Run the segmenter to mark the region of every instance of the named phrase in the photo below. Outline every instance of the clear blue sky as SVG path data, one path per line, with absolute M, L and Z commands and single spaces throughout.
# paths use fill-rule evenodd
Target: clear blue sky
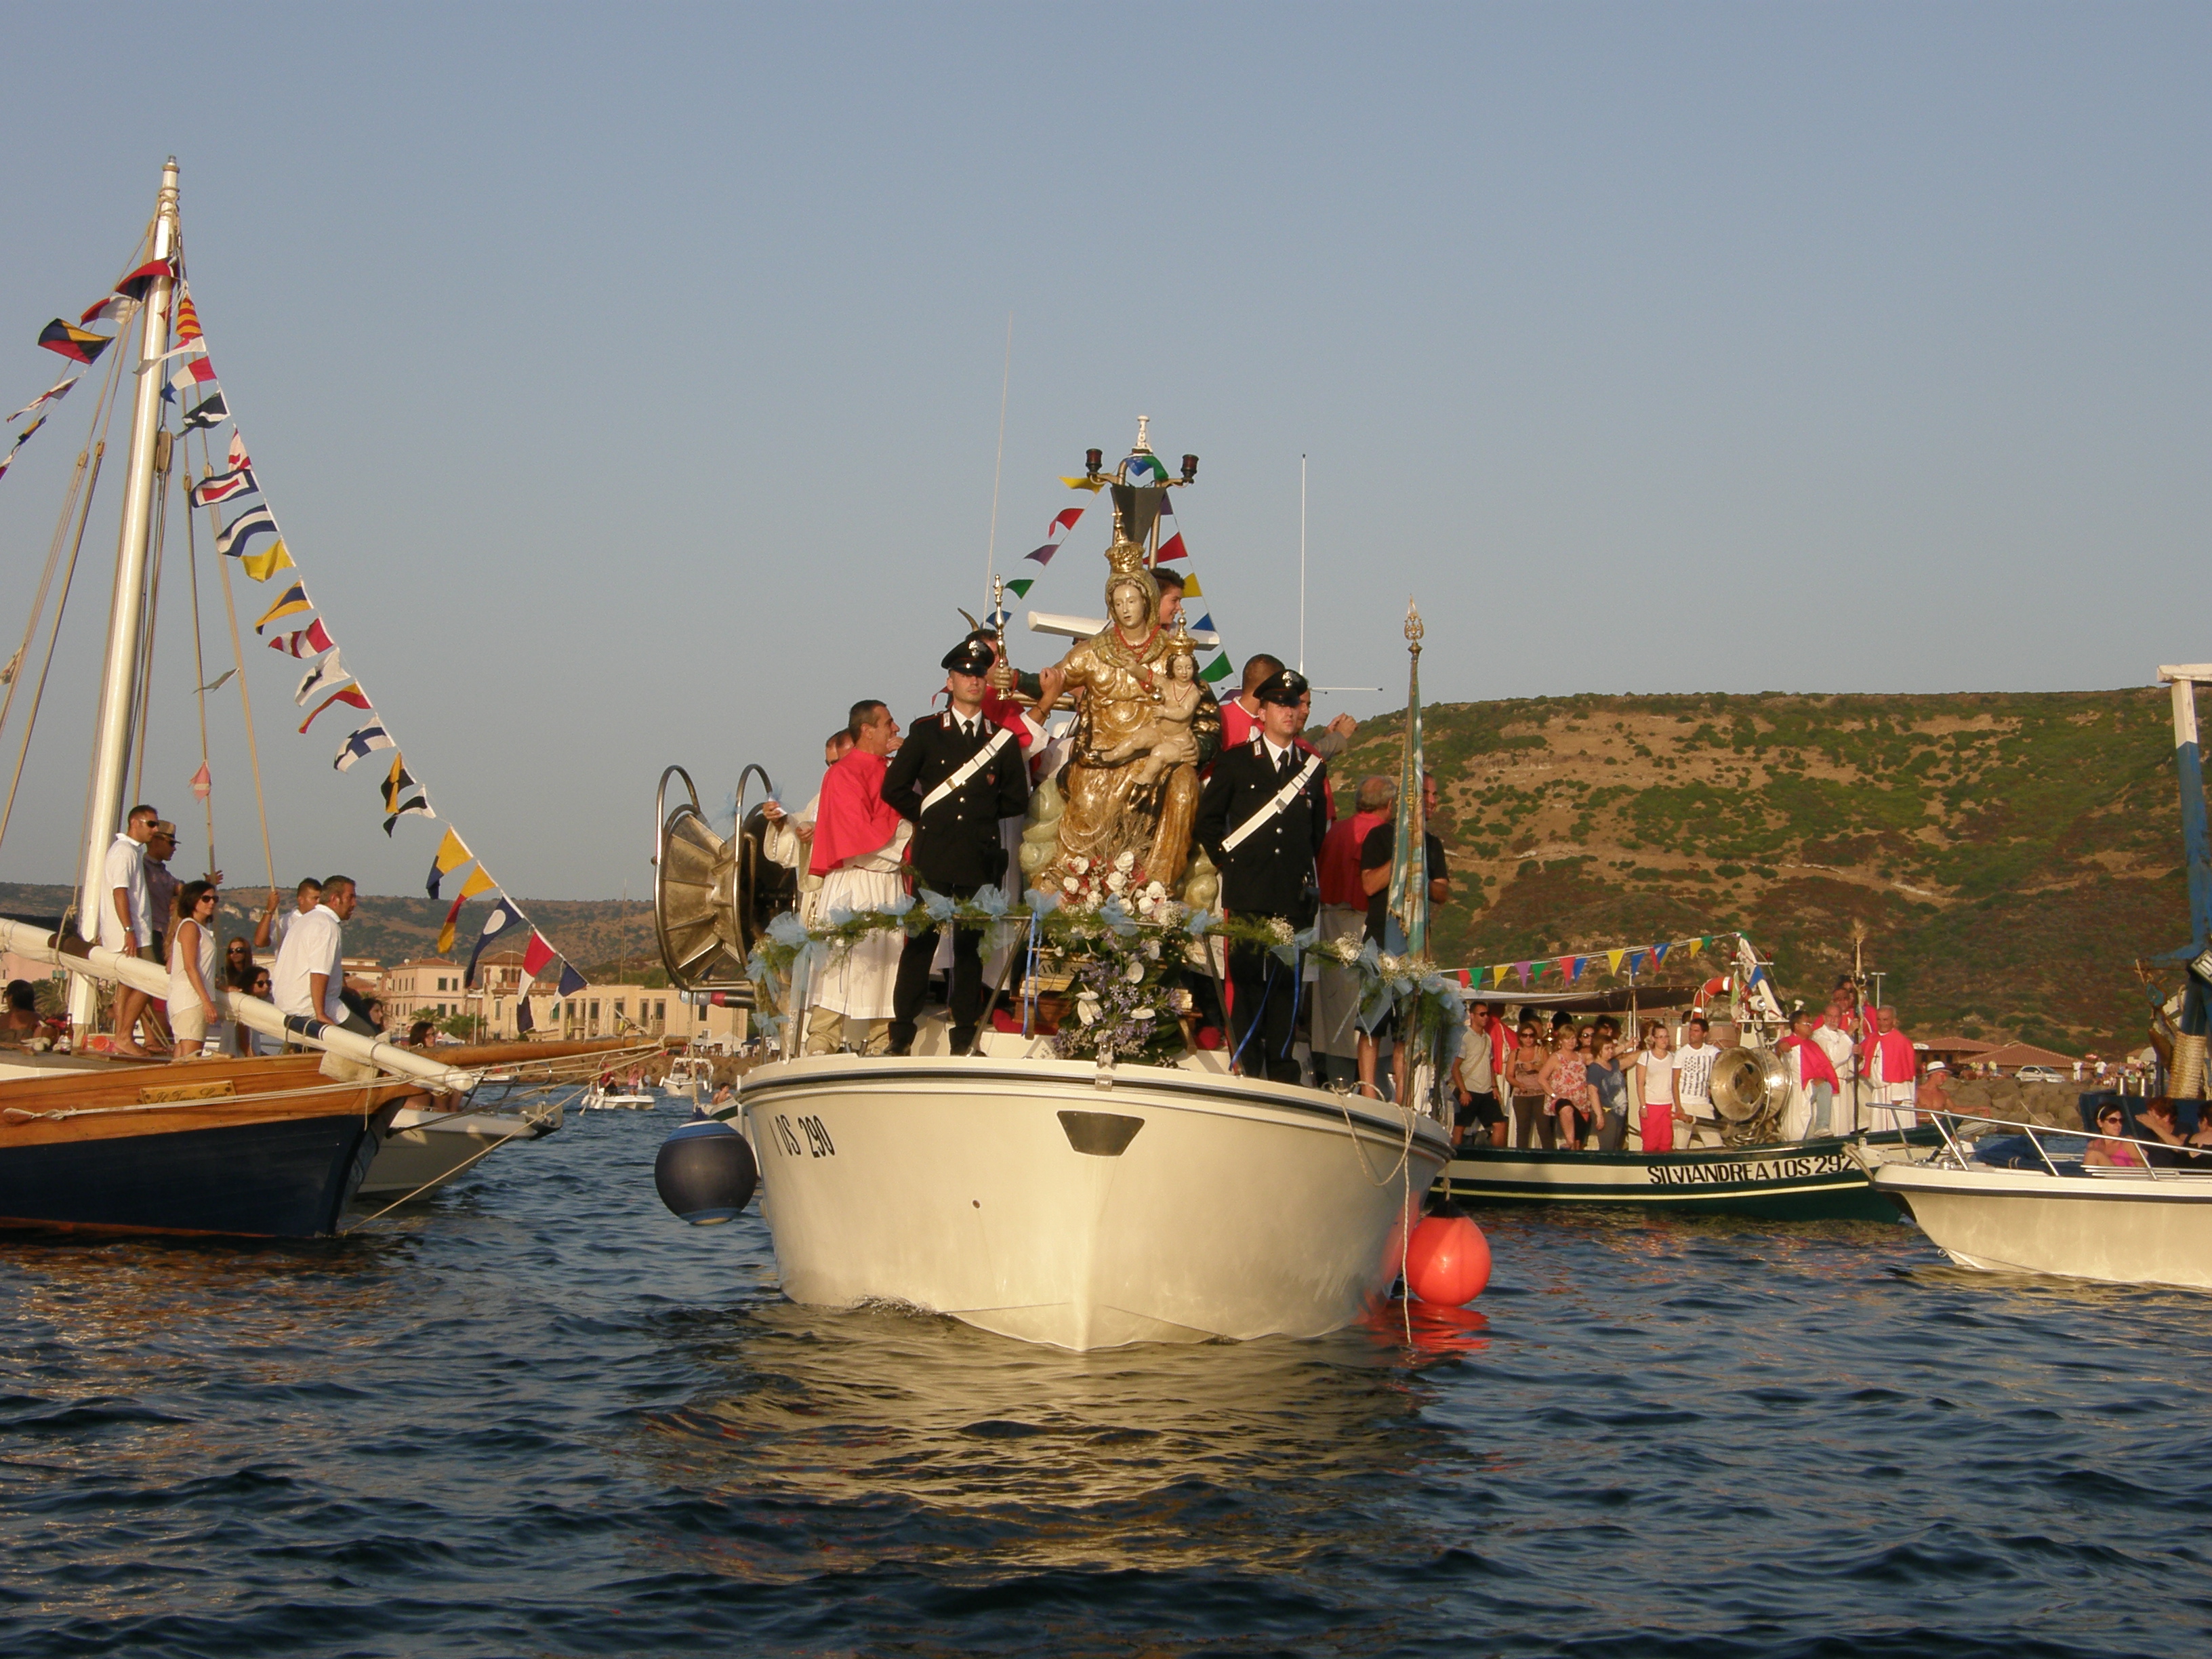
M 2144 683 L 2159 660 L 2212 656 L 2206 601 L 2211 15 L 2203 7 L 1820 6 L 197 9 L 11 6 L 0 82 L 10 139 L 0 261 L 0 396 L 14 409 L 60 368 L 33 339 L 117 275 L 174 151 L 196 301 L 264 486 L 328 622 L 438 804 L 520 896 L 647 891 L 653 784 L 674 760 L 719 801 L 751 759 L 804 799 L 824 732 L 861 695 L 922 711 L 964 605 L 980 609 L 1006 319 L 1015 319 L 998 549 L 1002 568 L 1040 539 L 1085 447 L 1125 447 L 1143 411 L 1164 453 L 1200 453 L 1201 485 L 1179 497 L 1187 538 L 1232 653 L 1296 653 L 1298 454 L 1312 455 L 1308 665 L 1320 681 L 1391 688 L 1336 702 L 1368 714 L 1401 701 L 1407 597 L 1428 617 L 1425 689 L 1437 700 L 1613 690 L 2059 689 Z M 382 836 L 372 766 L 336 775 L 337 711 L 301 739 L 289 697 L 300 666 L 262 649 L 252 665 L 280 873 L 349 869 L 373 891 L 416 889 L 438 832 L 416 822 Z M 0 877 L 68 878 L 114 521 L 99 516 Z M 11 651 L 90 401 L 71 400 L 0 486 Z M 180 864 L 198 866 L 187 613 L 168 606 L 149 795 L 188 828 Z M 234 882 L 260 864 L 234 699 L 217 703 L 218 848 Z M 1103 527 L 1092 513 L 1030 599 L 1042 608 L 1096 611 Z

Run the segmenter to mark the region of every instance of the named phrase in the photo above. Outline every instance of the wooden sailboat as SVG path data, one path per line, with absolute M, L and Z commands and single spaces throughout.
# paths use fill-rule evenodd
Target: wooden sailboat
M 0 1226 L 295 1237 L 332 1234 L 402 1104 L 467 1099 L 489 1063 L 453 1065 L 309 1019 L 287 1019 L 268 1003 L 223 990 L 216 997 L 231 1018 L 306 1052 L 163 1066 L 78 1052 L 65 1055 L 16 1051 L 0 1055 Z M 116 568 L 99 697 L 76 926 L 61 932 L 0 920 L 0 944 L 16 955 L 70 969 L 72 1030 L 90 1031 L 100 981 L 166 995 L 164 969 L 95 945 L 104 855 L 124 814 L 134 726 L 145 705 L 151 532 L 169 443 L 161 426 L 163 377 L 150 371 L 169 349 L 179 252 L 177 162 L 168 160 L 138 276 L 149 274 L 132 318 L 139 372 L 129 381 L 131 414 Z M 549 1060 L 585 1045 L 544 1045 L 532 1060 Z

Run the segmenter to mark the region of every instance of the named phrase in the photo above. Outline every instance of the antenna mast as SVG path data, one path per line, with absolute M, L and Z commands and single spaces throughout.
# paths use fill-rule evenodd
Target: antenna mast
M 1306 620 L 1305 600 L 1307 541 L 1307 455 L 1302 452 L 1300 480 L 1299 592 L 1299 645 L 1298 670 L 1301 674 L 1304 673 L 1305 658 Z

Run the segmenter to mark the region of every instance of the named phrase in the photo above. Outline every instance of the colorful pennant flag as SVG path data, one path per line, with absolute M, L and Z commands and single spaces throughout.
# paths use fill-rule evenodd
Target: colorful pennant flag
M 319 714 L 334 703 L 344 702 L 348 706 L 373 713 L 373 708 L 367 696 L 357 684 L 343 686 L 319 704 L 298 729 L 301 734 L 305 734 Z
M 497 887 L 497 884 L 480 861 L 471 872 L 462 886 L 461 897 L 465 900 L 494 890 Z
M 1523 989 L 1528 988 L 1531 981 L 1531 963 L 1524 961 L 1514 963 L 1514 970 Z
M 1072 507 L 1062 511 L 1054 518 L 1046 543 L 1024 556 L 1027 559 L 1047 566 L 1059 550 L 1069 532 L 1082 516 L 1085 509 L 1079 507 Z
M 1233 672 L 1232 665 L 1225 653 L 1217 656 L 1214 660 L 1201 670 L 1200 677 L 1210 684 L 1218 684 L 1230 678 Z
M 203 330 L 198 319 L 196 308 L 187 289 L 181 289 L 175 307 L 174 326 L 175 336 L 181 342 L 190 342 L 203 337 Z
M 240 562 L 246 574 L 257 583 L 265 581 L 279 570 L 296 568 L 283 541 L 280 539 L 267 550 L 244 556 Z
M 1588 964 L 1589 957 L 1583 956 L 1576 956 L 1563 959 L 1565 968 L 1568 982 L 1571 986 L 1577 984 Z
M 46 422 L 46 416 L 41 416 L 19 434 L 3 458 L 0 458 L 0 477 L 4 477 L 6 471 L 12 464 L 16 453 L 28 439 L 42 428 Z
M 190 392 L 198 386 L 210 384 L 217 380 L 218 377 L 212 367 L 211 360 L 203 349 L 169 378 L 169 385 L 179 394 Z
M 74 386 L 82 376 L 72 374 L 64 377 L 23 408 L 5 418 L 9 423 L 33 412 L 47 404 L 59 401 Z
M 517 1034 L 528 1034 L 535 1030 L 535 1022 L 530 1001 L 532 988 L 530 981 L 526 981 L 518 992 L 515 1012 Z
M 1140 482 L 1147 477 L 1164 483 L 1169 477 L 1165 467 L 1154 454 L 1140 453 L 1130 456 L 1126 465 L 1129 478 L 1133 482 Z
M 1160 540 L 1153 561 L 1155 566 L 1188 557 L 1188 550 L 1180 532 L 1178 522 L 1175 520 L 1170 497 L 1164 495 L 1161 500 L 1158 518 Z
M 273 515 L 267 505 L 256 505 L 245 510 L 218 532 L 216 551 L 224 556 L 241 556 L 252 539 L 264 534 L 282 539 Z
M 338 651 L 332 650 L 305 674 L 295 690 L 295 705 L 303 707 L 311 700 L 350 678 L 341 665 Z
M 1502 988 L 1510 970 L 1510 964 L 1499 963 L 1494 966 L 1492 970 L 1492 983 L 1495 988 Z
M 564 960 L 556 993 L 560 997 L 566 998 L 577 994 L 587 988 L 588 981 L 570 964 Z
M 450 907 L 435 942 L 434 954 L 442 957 L 450 951 L 454 943 L 458 917 L 466 900 L 466 895 L 458 896 Z
M 1609 971 L 1616 975 L 1620 972 L 1622 963 L 1627 953 L 1625 949 L 1612 949 L 1606 953 Z
M 529 944 L 526 950 L 523 964 L 524 974 L 532 980 L 558 958 L 557 954 L 542 935 L 533 928 Z
M 1185 573 L 1184 594 L 1186 601 L 1203 596 L 1204 591 L 1194 572 Z
M 176 276 L 173 258 L 151 261 L 136 269 L 115 285 L 114 293 L 135 301 L 143 301 L 154 281 L 161 277 Z
M 231 471 L 207 475 L 191 492 L 191 502 L 195 507 L 210 507 L 237 496 L 258 492 L 258 487 L 251 468 L 239 468 Z
M 242 434 L 234 424 L 228 448 L 227 465 L 232 470 L 246 469 L 252 465 L 242 440 Z
M 1650 960 L 1654 969 L 1657 968 L 1662 963 L 1666 955 L 1672 947 L 1669 943 L 1661 942 L 1651 946 L 1650 951 Z
M 426 890 L 428 897 L 435 901 L 440 896 L 440 887 L 444 875 L 471 860 L 472 856 L 454 830 L 449 827 L 442 839 L 426 880 Z
M 189 786 L 193 795 L 203 803 L 208 800 L 211 793 L 211 775 L 208 763 L 204 760 L 190 780 Z
M 1640 949 L 1629 951 L 1627 955 L 1627 970 L 1632 978 L 1641 970 L 1647 951 Z
M 188 410 L 181 418 L 181 428 L 185 430 L 210 428 L 228 418 L 229 414 L 224 398 L 221 392 L 217 392 Z
M 1025 598 L 1034 584 L 1035 578 L 1019 578 L 1007 580 L 1005 585 L 1006 590 L 1018 598 Z
M 395 742 L 380 720 L 365 724 L 351 733 L 332 763 L 334 769 L 347 772 L 356 761 L 373 751 L 395 746 Z
M 288 586 L 271 608 L 255 623 L 255 630 L 258 635 L 269 623 L 287 616 L 313 611 L 315 607 L 306 592 L 303 582 L 295 582 Z
M 1095 479 L 1086 477 L 1062 477 L 1061 482 L 1071 488 L 1087 490 L 1094 494 L 1104 488 L 1110 479 L 1103 476 Z
M 488 914 L 470 959 L 465 976 L 465 987 L 472 988 L 476 985 L 479 962 L 486 949 L 501 934 L 528 926 L 526 920 L 511 901 L 502 895 Z
M 336 649 L 336 642 L 331 638 L 322 620 L 319 617 L 308 628 L 270 639 L 268 643 L 270 648 L 283 651 L 296 659 L 316 655 Z
M 93 364 L 112 341 L 112 337 L 103 336 L 68 324 L 58 317 L 41 331 L 38 342 L 40 345 L 72 360 L 88 365 Z
M 383 825 L 386 836 L 391 837 L 398 817 L 410 815 L 434 816 L 425 793 L 404 767 L 403 756 L 395 750 L 395 758 L 383 787 L 384 803 L 388 815 Z
M 95 303 L 81 314 L 80 324 L 88 326 L 96 321 L 109 321 L 120 320 L 135 307 L 136 301 L 127 296 L 118 294 L 111 294 Z

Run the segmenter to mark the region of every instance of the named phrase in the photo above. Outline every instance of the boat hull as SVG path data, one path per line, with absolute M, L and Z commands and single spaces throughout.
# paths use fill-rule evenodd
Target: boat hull
M 527 1115 L 517 1113 L 441 1114 L 410 1107 L 404 1109 L 376 1138 L 374 1160 L 356 1194 L 361 1199 L 393 1200 L 428 1194 L 477 1164 L 496 1148 L 506 1144 L 541 1139 L 562 1127 L 562 1109 Z
M 980 1058 L 869 1059 L 836 1054 L 761 1066 L 744 1079 L 741 1116 L 762 1169 L 763 1202 L 787 1296 L 801 1304 L 842 1307 L 878 1301 L 908 1304 L 1012 1337 L 1079 1351 L 1143 1341 L 1314 1335 L 1344 1327 L 1385 1294 L 1399 1270 L 1404 1236 L 1449 1149 L 1437 1123 L 1315 1091 L 1182 1068 L 1121 1066 L 1106 1087 L 1090 1062 Z
M 2153 1284 L 2212 1291 L 2212 1179 L 2196 1175 L 2069 1176 L 2029 1170 L 1970 1168 L 1964 1170 L 1876 1162 L 1869 1173 L 1874 1189 L 1911 1217 L 1948 1258 L 1961 1267 L 1996 1273 L 2043 1273 L 2112 1283 Z
M 1874 1191 L 1844 1137 L 1825 1137 L 1795 1142 L 1736 1147 L 1698 1147 L 1663 1153 L 1548 1152 L 1540 1150 L 1462 1146 L 1445 1172 L 1444 1188 L 1454 1200 L 1470 1205 L 1557 1204 L 1631 1206 L 1680 1214 L 1729 1215 L 1769 1220 L 1896 1220 L 1897 1208 Z M 1933 1147 L 1941 1138 L 1931 1128 L 1874 1139 L 1914 1147 Z
M 307 1238 L 336 1233 L 341 1213 L 370 1166 L 376 1128 L 396 1109 L 389 1081 L 333 1090 L 311 1055 L 70 1073 L 0 1087 L 0 1227 Z

